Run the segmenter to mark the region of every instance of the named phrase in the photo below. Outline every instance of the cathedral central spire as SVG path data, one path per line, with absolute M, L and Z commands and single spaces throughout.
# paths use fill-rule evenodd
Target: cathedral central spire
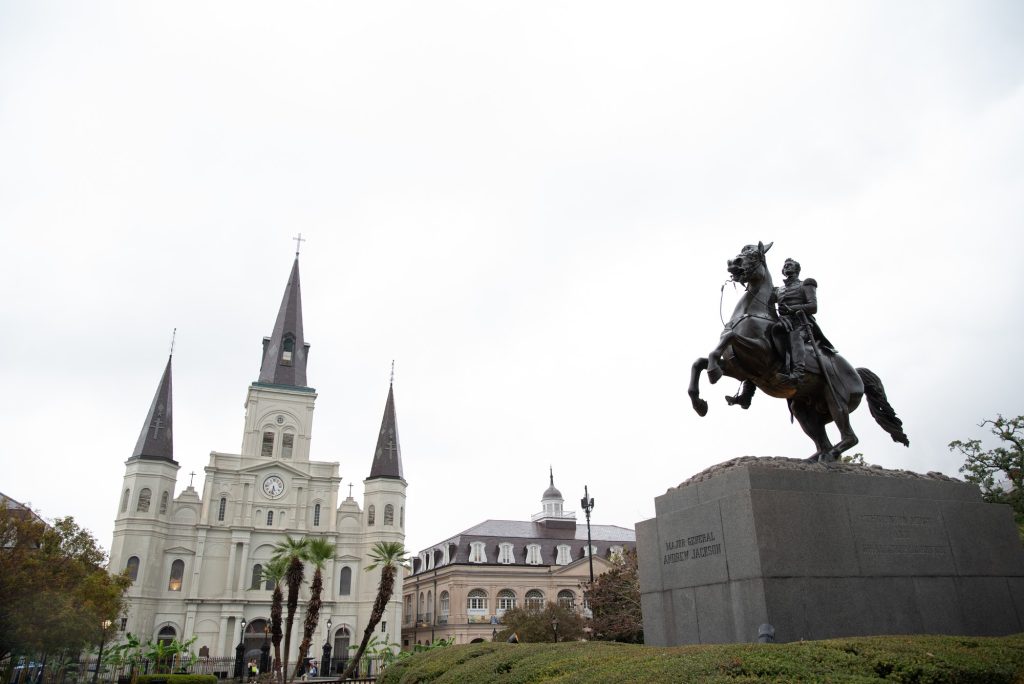
M 271 336 L 264 339 L 263 357 L 258 382 L 280 385 L 307 387 L 306 368 L 309 346 L 304 342 L 298 256 L 296 256 L 287 284 Z
M 392 382 L 389 386 L 389 390 L 376 448 L 370 472 L 369 479 L 382 478 L 403 479 L 401 455 L 399 440 Z

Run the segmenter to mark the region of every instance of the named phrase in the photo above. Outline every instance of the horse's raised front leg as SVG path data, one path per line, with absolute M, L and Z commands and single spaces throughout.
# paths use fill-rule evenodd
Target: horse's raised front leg
M 751 403 L 752 398 L 756 391 L 756 385 L 749 381 L 744 380 L 741 384 L 740 390 L 735 397 L 731 396 L 726 396 L 726 402 L 730 405 L 738 405 L 743 409 L 748 409 Z
M 725 349 L 732 340 L 734 336 L 734 332 L 730 331 L 723 334 L 718 344 L 709 354 L 707 358 L 707 371 L 710 383 L 715 384 L 723 375 L 723 371 L 720 365 L 723 353 Z
M 693 408 L 702 417 L 706 415 L 708 410 L 708 403 L 699 397 L 699 385 L 700 373 L 708 367 L 708 358 L 702 357 L 696 360 L 692 366 L 688 394 L 690 397 Z

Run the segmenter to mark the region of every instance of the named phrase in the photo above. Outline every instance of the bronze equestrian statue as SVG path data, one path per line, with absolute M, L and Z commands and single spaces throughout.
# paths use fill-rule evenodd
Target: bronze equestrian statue
M 786 398 L 792 415 L 815 444 L 816 451 L 808 461 L 836 462 L 843 452 L 857 444 L 858 440 L 850 425 L 850 415 L 866 394 L 870 413 L 894 441 L 909 445 L 909 440 L 902 430 L 902 423 L 888 402 L 880 378 L 865 368 L 854 369 L 823 336 L 812 318 L 817 309 L 815 281 L 809 279 L 799 281 L 799 264 L 789 259 L 783 271 L 787 285 L 776 291 L 767 268 L 765 254 L 773 244 L 746 245 L 737 257 L 726 263 L 733 280 L 744 285 L 745 290 L 715 349 L 705 358 L 700 358 L 692 365 L 689 393 L 694 410 L 703 417 L 709 408 L 699 393 L 700 372 L 706 369 L 712 385 L 725 374 L 743 382 L 738 396 L 726 398 L 729 404 L 748 408 L 756 388 L 773 397 Z M 834 421 L 839 429 L 841 440 L 833 446 L 824 427 Z M 787 369 L 787 352 L 792 361 Z

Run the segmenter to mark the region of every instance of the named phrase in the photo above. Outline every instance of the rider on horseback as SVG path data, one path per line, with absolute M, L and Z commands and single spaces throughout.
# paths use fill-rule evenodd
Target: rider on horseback
M 799 384 L 806 370 L 806 362 L 805 341 L 817 342 L 820 349 L 835 353 L 832 344 L 825 338 L 813 316 L 817 311 L 816 288 L 818 283 L 813 279 L 799 279 L 801 265 L 792 258 L 787 258 L 781 271 L 785 278 L 783 286 L 776 288 L 776 299 L 779 317 L 788 333 L 788 343 L 790 359 L 790 373 L 787 381 L 793 385 Z

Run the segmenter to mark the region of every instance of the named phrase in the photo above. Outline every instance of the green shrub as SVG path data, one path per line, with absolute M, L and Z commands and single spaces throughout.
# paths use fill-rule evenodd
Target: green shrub
M 150 675 L 138 675 L 138 684 L 158 684 L 162 683 L 169 684 L 217 684 L 217 677 L 213 675 L 181 674 L 150 674 Z
M 1024 634 L 998 638 L 929 636 L 869 637 L 783 644 L 733 644 L 663 648 L 603 642 L 506 644 L 494 643 L 463 645 L 416 654 L 390 665 L 378 681 L 382 684 L 417 684 L 458 682 L 516 684 L 555 682 L 562 684 L 593 684 L 597 682 L 705 682 L 716 684 L 754 682 L 831 682 L 853 684 L 896 682 L 911 684 L 1009 684 L 1024 680 Z

